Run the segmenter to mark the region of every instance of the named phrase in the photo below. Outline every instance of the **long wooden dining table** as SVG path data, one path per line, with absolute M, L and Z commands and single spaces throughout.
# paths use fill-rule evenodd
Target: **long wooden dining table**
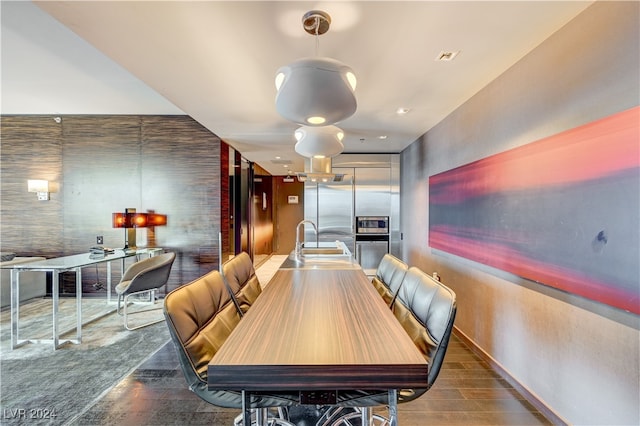
M 210 390 L 242 390 L 246 402 L 251 391 L 300 391 L 301 396 L 314 391 L 319 395 L 326 391 L 351 390 L 389 390 L 389 413 L 392 426 L 397 424 L 397 389 L 424 387 L 427 382 L 428 364 L 377 292 L 360 267 L 346 268 L 319 268 L 279 269 L 252 306 L 208 365 L 208 386 Z M 246 422 L 250 413 L 245 406 L 244 417 Z

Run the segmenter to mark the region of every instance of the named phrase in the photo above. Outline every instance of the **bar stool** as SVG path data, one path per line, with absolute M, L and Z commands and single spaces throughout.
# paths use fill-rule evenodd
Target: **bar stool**
M 392 306 L 396 297 L 408 268 L 407 264 L 390 254 L 385 254 L 381 260 L 376 271 L 376 274 L 372 280 L 372 283 L 378 292 L 384 299 L 388 306 Z
M 260 294 L 262 290 L 254 268 L 253 263 L 249 255 L 245 252 L 242 252 L 227 261 L 222 265 L 222 272 L 229 286 L 229 290 L 233 293 L 243 313 L 246 312 Z
M 429 367 L 426 385 L 418 389 L 402 389 L 397 394 L 397 403 L 403 403 L 411 401 L 421 396 L 433 386 L 441 368 L 452 331 L 457 309 L 455 292 L 417 268 L 411 266 L 406 273 L 402 282 L 392 309 L 395 316 L 428 362 Z M 338 393 L 338 404 L 347 407 L 359 407 L 359 413 L 348 413 L 337 418 L 331 417 L 332 425 L 350 425 L 352 420 L 361 419 L 362 424 L 369 424 L 373 421 L 381 421 L 385 424 L 381 416 L 371 414 L 371 406 L 387 405 L 387 392 L 355 390 Z
M 190 283 L 175 289 L 166 296 L 164 302 L 164 313 L 172 341 L 178 353 L 180 365 L 190 390 L 206 402 L 221 407 L 243 409 L 242 393 L 237 391 L 208 390 L 207 373 L 208 364 L 241 319 L 240 314 L 233 303 L 219 271 L 213 271 Z M 283 393 L 252 394 L 248 405 L 253 409 L 254 423 L 258 425 L 266 425 L 295 426 L 288 421 L 287 407 L 297 404 L 299 394 Z M 278 412 L 275 418 L 269 415 L 268 409 L 274 409 Z

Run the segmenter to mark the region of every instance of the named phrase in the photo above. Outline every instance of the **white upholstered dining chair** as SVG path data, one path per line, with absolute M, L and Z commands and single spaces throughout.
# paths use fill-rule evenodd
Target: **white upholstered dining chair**
M 130 312 L 129 308 L 130 298 L 143 294 L 148 293 L 149 297 L 150 303 L 155 304 L 155 294 L 158 289 L 166 285 L 170 274 L 171 268 L 175 259 L 175 253 L 171 252 L 144 259 L 134 263 L 126 269 L 119 283 L 115 288 L 118 298 L 117 312 L 124 317 L 124 325 L 126 329 L 133 330 L 163 321 L 162 315 L 157 319 L 133 326 L 129 321 L 129 315 L 138 314 L 152 310 L 160 310 L 161 307 L 140 311 Z

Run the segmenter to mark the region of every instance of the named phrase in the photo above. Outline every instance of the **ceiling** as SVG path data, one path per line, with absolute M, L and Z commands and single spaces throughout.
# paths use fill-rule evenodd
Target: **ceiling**
M 241 1 L 74 1 L 2 2 L 2 114 L 187 114 L 274 175 L 286 175 L 288 170 L 303 171 L 304 158 L 295 153 L 293 133 L 298 126 L 280 117 L 275 110 L 275 73 L 278 68 L 299 58 L 316 55 L 316 40 L 302 29 L 302 14 L 313 9 L 325 10 L 332 16 L 331 30 L 318 38 L 318 55 L 332 57 L 349 65 L 357 73 L 357 113 L 337 125 L 345 131 L 345 152 L 400 152 L 592 3 L 580 1 L 375 1 L 371 2 Z M 453 61 L 436 61 L 441 52 L 460 52 Z M 397 108 L 409 108 L 408 114 L 398 115 Z

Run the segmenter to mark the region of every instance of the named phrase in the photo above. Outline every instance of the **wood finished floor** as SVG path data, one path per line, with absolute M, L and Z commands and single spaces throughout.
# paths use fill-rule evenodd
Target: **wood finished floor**
M 546 425 L 550 424 L 532 405 L 525 400 L 507 382 L 503 380 L 454 336 L 450 343 L 443 367 L 435 384 L 424 396 L 409 403 L 398 405 L 399 424 L 404 426 L 445 425 Z M 179 366 L 175 350 L 170 341 L 131 374 L 98 400 L 72 423 L 76 425 L 105 425 L 110 424 L 129 425 L 233 425 L 233 420 L 240 410 L 219 408 L 202 401 L 188 389 Z M 317 414 L 315 407 L 301 407 L 291 410 L 291 420 L 298 426 L 314 425 Z
M 423 396 L 409 403 L 398 405 L 399 425 L 404 426 L 447 425 L 547 425 L 552 424 L 459 339 L 452 336 L 443 366 L 434 386 Z M 233 425 L 233 419 L 239 414 L 239 410 L 219 408 L 202 401 L 189 390 L 182 374 L 174 347 L 170 341 L 111 390 L 97 399 L 95 403 L 73 421 L 73 425 L 213 425 L 218 426 Z M 302 406 L 291 409 L 291 421 L 298 426 L 314 425 L 318 414 L 313 406 Z M 276 257 L 259 268 L 257 272 L 261 282 L 266 282 L 284 259 Z

